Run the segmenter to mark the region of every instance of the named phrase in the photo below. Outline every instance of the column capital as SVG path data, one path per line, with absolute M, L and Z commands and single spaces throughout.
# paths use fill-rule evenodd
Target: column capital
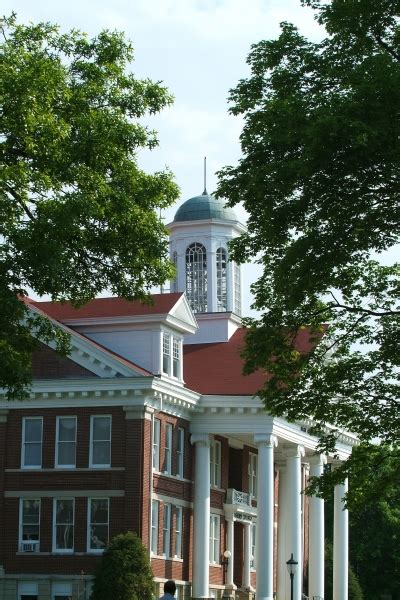
M 308 462 L 309 462 L 310 466 L 322 466 L 326 464 L 327 464 L 327 458 L 326 454 L 317 454 L 319 453 L 306 457 Z
M 303 458 L 305 455 L 305 450 L 303 446 L 301 445 L 290 445 L 292 446 L 284 447 L 283 449 L 283 453 L 286 458 L 294 458 L 292 457 Z
M 193 445 L 197 445 L 205 447 L 209 447 L 210 445 L 210 439 L 209 434 L 192 434 L 191 437 L 191 444 Z
M 277 447 L 278 443 L 276 436 L 270 433 L 267 433 L 263 434 L 255 434 L 254 437 L 254 443 L 255 443 L 257 447 Z

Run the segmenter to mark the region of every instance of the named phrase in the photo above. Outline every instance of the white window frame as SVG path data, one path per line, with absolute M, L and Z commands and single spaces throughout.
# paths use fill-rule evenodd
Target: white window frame
M 181 372 L 182 350 L 182 343 L 180 338 L 172 336 L 172 362 L 171 377 L 175 379 L 181 379 Z M 174 372 L 176 366 L 176 375 Z
M 164 468 L 163 473 L 168 475 L 172 475 L 172 463 L 173 441 L 173 425 L 170 423 L 165 423 L 165 435 L 164 458 Z
M 18 600 L 24 597 L 35 598 L 39 598 L 38 589 L 38 583 L 31 581 L 18 581 Z
M 25 543 L 29 543 L 29 540 L 23 540 L 23 528 L 24 524 L 23 519 L 23 503 L 27 501 L 39 501 L 39 510 L 38 533 L 38 540 L 32 540 L 32 544 L 37 544 L 38 551 L 40 551 L 40 544 L 41 522 L 41 499 L 32 497 L 33 498 L 27 498 L 23 497 L 25 498 L 20 498 L 19 517 L 19 542 L 18 547 L 19 551 L 23 551 L 21 546 Z
M 177 431 L 177 463 L 176 468 L 177 472 L 177 476 L 184 479 L 184 464 L 185 442 L 185 428 L 179 427 Z
M 72 583 L 66 582 L 52 582 L 52 594 L 51 596 L 52 600 L 58 600 L 67 598 L 69 600 L 72 598 Z
M 209 546 L 209 564 L 215 565 L 220 563 L 220 515 L 210 513 L 210 523 Z
M 151 533 L 150 546 L 151 554 L 158 555 L 158 535 L 159 513 L 159 501 L 152 499 L 151 523 Z
M 162 554 L 166 557 L 170 557 L 171 553 L 171 525 L 172 511 L 172 507 L 170 503 L 164 503 L 163 508 L 164 506 L 163 515 L 163 550 Z
M 249 453 L 248 472 L 248 485 L 249 493 L 252 497 L 257 498 L 258 480 L 258 455 L 253 453 Z
M 41 469 L 43 460 L 43 417 L 39 416 L 33 416 L 31 417 L 23 417 L 22 426 L 22 433 L 21 456 L 21 469 Z M 25 465 L 26 453 L 26 445 L 32 443 L 40 443 L 38 442 L 26 442 L 25 438 L 26 430 L 26 420 L 38 420 L 41 422 L 40 455 L 40 464 L 34 465 Z
M 74 553 L 75 535 L 75 498 L 67 498 L 61 497 L 59 498 L 53 498 L 53 523 L 52 546 L 52 552 L 59 554 L 70 554 Z M 60 501 L 72 501 L 73 513 L 73 519 L 72 523 L 73 533 L 73 543 L 72 548 L 65 549 L 65 548 L 56 548 L 57 538 L 57 502 Z M 62 526 L 62 523 L 58 524 Z
M 72 415 L 66 415 L 64 416 L 56 416 L 56 438 L 55 461 L 55 466 L 60 469 L 76 468 L 76 453 L 77 431 L 77 417 Z M 59 439 L 59 424 L 62 419 L 75 419 L 75 435 L 73 441 L 64 441 Z M 70 444 L 74 443 L 74 447 L 75 453 L 74 451 L 75 458 L 74 463 L 68 464 L 59 464 L 59 444 Z
M 162 373 L 166 375 L 170 376 L 171 372 L 171 364 L 172 360 L 171 351 L 171 334 L 167 332 L 163 331 L 162 334 Z M 164 358 L 166 361 L 166 365 L 164 365 Z
M 97 414 L 95 415 L 91 415 L 90 420 L 90 436 L 89 459 L 89 467 L 98 469 L 111 468 L 112 438 L 112 416 L 108 414 Z M 97 418 L 108 418 L 110 423 L 110 431 L 109 440 L 93 440 L 94 420 Z M 110 458 L 108 463 L 93 463 L 93 446 L 95 441 L 100 442 L 104 442 L 108 441 L 110 450 L 109 455 Z
M 90 553 L 100 554 L 103 553 L 109 542 L 110 517 L 110 498 L 106 497 L 88 497 L 87 520 L 87 552 Z M 107 542 L 105 548 L 91 548 L 91 540 L 92 512 L 92 501 L 98 501 L 101 500 L 106 500 L 108 509 L 108 518 L 107 525 L 108 529 Z
M 161 373 L 176 380 L 182 380 L 182 339 L 166 331 L 162 331 L 161 364 Z M 164 365 L 164 358 L 166 363 Z M 174 373 L 175 369 L 177 373 Z
M 182 541 L 183 519 L 183 510 L 182 506 L 175 506 L 175 519 L 174 542 L 174 558 L 182 559 Z
M 210 447 L 210 483 L 211 487 L 215 487 L 220 488 L 221 486 L 221 442 L 217 440 L 212 440 Z
M 251 523 L 250 528 L 250 537 L 251 553 L 251 557 L 253 557 L 251 560 L 250 564 L 251 570 L 256 570 L 256 523 Z
M 161 420 L 154 417 L 153 422 L 153 428 L 152 461 L 152 467 L 155 472 L 160 472 L 160 449 L 161 427 Z

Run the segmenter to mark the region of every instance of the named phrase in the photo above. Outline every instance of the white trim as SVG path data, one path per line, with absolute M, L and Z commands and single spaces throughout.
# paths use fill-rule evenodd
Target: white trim
M 101 496 L 96 498 L 88 497 L 87 516 L 87 553 L 94 554 L 102 554 L 109 541 L 109 536 L 110 514 L 110 498 L 108 497 Z M 92 514 L 92 500 L 107 500 L 107 506 L 107 542 L 105 548 L 91 548 L 91 536 Z M 103 526 L 106 523 L 102 523 Z
M 18 581 L 18 600 L 21 600 L 22 596 L 31 596 L 33 599 L 34 597 L 39 598 L 38 589 L 38 583 L 35 581 Z
M 183 556 L 183 507 L 179 505 L 174 505 L 175 519 L 175 523 L 173 541 L 173 558 L 182 560 Z M 179 554 L 176 551 L 178 546 Z
M 90 432 L 89 455 L 89 467 L 95 469 L 105 469 L 111 467 L 112 461 L 112 415 L 108 414 L 98 414 L 90 416 Z M 106 416 L 109 420 L 110 424 L 110 434 L 109 438 L 110 454 L 110 458 L 109 463 L 102 463 L 104 464 L 97 463 L 93 463 L 93 442 L 96 441 L 106 442 L 108 440 L 93 440 L 93 423 L 96 418 L 106 418 Z
M 53 498 L 53 512 L 52 535 L 52 552 L 58 554 L 74 554 L 75 536 L 75 497 L 57 497 Z M 62 501 L 72 501 L 73 521 L 72 520 L 73 535 L 73 544 L 72 548 L 68 549 L 63 548 L 57 549 L 56 545 L 57 535 L 56 537 L 57 523 L 57 502 Z
M 164 458 L 164 463 L 165 469 L 163 470 L 163 474 L 170 475 L 172 474 L 172 463 L 173 441 L 173 424 L 166 421 L 165 426 L 165 435 Z
M 60 469 L 74 469 L 76 465 L 76 456 L 77 434 L 77 417 L 74 415 L 56 416 L 56 433 L 55 456 L 55 468 Z M 60 444 L 59 435 L 59 425 L 60 419 L 75 419 L 75 437 L 73 441 L 75 445 L 75 460 L 73 464 L 64 464 L 60 465 L 58 461 L 59 457 L 59 442 Z M 61 443 L 72 443 L 71 441 L 67 441 L 61 440 Z
M 110 490 L 106 489 L 94 490 L 76 490 L 72 489 L 62 490 L 51 490 L 20 490 L 4 491 L 4 498 L 22 498 L 26 499 L 55 498 L 73 498 L 82 497 L 86 498 L 89 496 L 93 498 L 112 497 L 125 497 L 125 490 L 120 490 L 116 489 Z
M 220 555 L 221 533 L 221 517 L 213 511 L 210 515 L 210 530 L 209 547 L 211 550 L 211 557 L 209 553 L 209 564 L 212 566 L 220 566 Z M 215 546 L 217 542 L 217 551 Z
M 167 558 L 171 558 L 171 529 L 172 511 L 172 507 L 171 503 L 165 503 L 163 507 L 163 557 Z
M 72 598 L 72 583 L 68 582 L 56 582 L 52 581 L 51 586 L 51 600 L 56 600 L 60 597 L 65 597 Z
M 177 432 L 177 448 L 176 452 L 177 460 L 176 471 L 177 469 L 176 476 L 180 479 L 184 479 L 184 475 L 185 469 L 184 470 L 185 462 L 185 428 L 181 427 L 178 427 Z
M 161 420 L 155 417 L 154 417 L 153 421 L 152 436 L 152 470 L 157 473 L 161 472 L 160 471 L 160 453 L 161 431 Z
M 151 512 L 150 541 L 150 552 L 152 556 L 158 556 L 159 520 L 159 516 L 160 500 L 153 498 L 151 502 L 152 505 Z M 153 531 L 156 532 L 153 537 Z M 153 550 L 155 545 L 155 551 Z
M 22 420 L 22 429 L 21 452 L 21 469 L 26 470 L 41 469 L 43 461 L 43 416 L 24 416 Z M 26 444 L 25 437 L 26 429 L 25 425 L 27 420 L 41 420 L 41 427 L 40 450 L 40 465 L 25 465 L 25 459 L 26 455 L 25 448 Z M 37 441 L 32 443 L 38 443 Z

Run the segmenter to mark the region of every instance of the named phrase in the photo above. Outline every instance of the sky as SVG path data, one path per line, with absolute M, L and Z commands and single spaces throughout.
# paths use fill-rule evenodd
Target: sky
M 203 158 L 207 155 L 207 189 L 211 194 L 216 187 L 216 171 L 227 165 L 235 165 L 241 155 L 239 137 L 242 127 L 241 118 L 228 115 L 228 93 L 241 79 L 249 75 L 246 59 L 252 44 L 279 36 L 279 22 L 286 21 L 294 23 L 303 35 L 312 40 L 319 40 L 323 33 L 315 21 L 313 11 L 301 6 L 300 0 L 115 0 L 111 1 L 101 0 L 2 0 L 0 13 L 6 15 L 15 10 L 20 22 L 48 21 L 59 24 L 63 32 L 73 28 L 82 30 L 93 36 L 103 29 L 124 31 L 135 49 L 135 60 L 130 67 L 135 76 L 163 82 L 175 98 L 174 104 L 159 115 L 146 120 L 148 125 L 158 131 L 159 147 L 152 151 L 142 151 L 138 157 L 140 166 L 150 173 L 167 167 L 174 173 L 181 190 L 181 202 L 203 192 Z M 252 300 L 249 288 L 260 272 L 255 264 L 243 267 L 244 314 L 251 314 L 250 308 Z M 177 207 L 172 207 L 163 216 L 166 222 L 172 221 Z M 239 206 L 236 212 L 244 223 L 247 215 Z

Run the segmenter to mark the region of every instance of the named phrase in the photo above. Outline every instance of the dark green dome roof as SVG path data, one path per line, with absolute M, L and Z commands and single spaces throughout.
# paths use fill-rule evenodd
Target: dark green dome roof
M 210 196 L 205 189 L 203 194 L 189 199 L 182 204 L 176 213 L 174 220 L 174 222 L 181 222 L 198 220 L 215 219 L 230 221 L 237 221 L 237 218 L 233 209 L 224 206 L 223 200 L 217 199 L 211 195 Z

